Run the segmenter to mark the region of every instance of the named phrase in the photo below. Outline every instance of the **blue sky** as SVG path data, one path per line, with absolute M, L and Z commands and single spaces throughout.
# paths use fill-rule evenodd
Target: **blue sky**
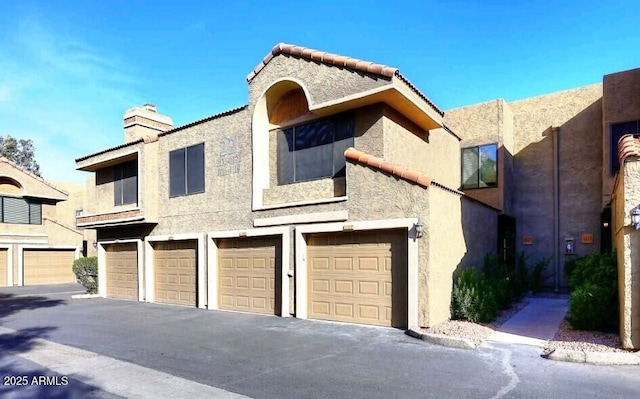
M 497 98 L 514 100 L 598 82 L 604 74 L 640 67 L 640 1 L 495 1 L 330 1 L 119 1 L 22 1 L 0 2 L 0 134 L 33 139 L 43 176 L 48 179 L 82 182 L 89 174 L 75 171 L 75 158 L 123 143 L 122 116 L 127 107 L 153 102 L 161 113 L 169 115 L 177 126 L 247 103 L 246 76 L 277 42 L 286 42 L 396 67 L 443 110 Z

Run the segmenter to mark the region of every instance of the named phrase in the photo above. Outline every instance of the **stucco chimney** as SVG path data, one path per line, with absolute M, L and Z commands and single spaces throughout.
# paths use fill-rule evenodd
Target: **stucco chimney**
M 173 123 L 171 118 L 165 115 L 158 113 L 155 105 L 151 104 L 146 104 L 141 107 L 135 107 L 127 110 L 124 114 L 124 135 L 125 143 L 131 142 L 142 138 L 146 141 L 155 141 L 159 133 L 171 130 Z

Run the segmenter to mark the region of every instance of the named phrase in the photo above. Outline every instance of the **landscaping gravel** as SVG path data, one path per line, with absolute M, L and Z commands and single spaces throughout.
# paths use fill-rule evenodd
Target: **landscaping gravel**
M 566 320 L 561 323 L 553 340 L 547 342 L 542 352 L 548 354 L 557 349 L 593 352 L 626 352 L 621 346 L 618 334 L 614 332 L 608 333 L 593 331 L 587 331 L 573 330 Z M 457 320 L 449 320 L 431 328 L 422 329 L 423 332 L 450 336 L 468 339 L 478 347 L 486 341 L 493 331 L 499 330 L 500 326 L 528 304 L 528 297 L 516 303 L 509 309 L 501 311 L 498 317 L 492 323 L 480 324 Z

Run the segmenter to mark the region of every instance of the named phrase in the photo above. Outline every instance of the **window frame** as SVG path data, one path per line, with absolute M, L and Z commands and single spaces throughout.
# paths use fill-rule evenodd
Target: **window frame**
M 275 130 L 276 150 L 276 177 L 277 185 L 281 186 L 330 178 L 332 179 L 344 177 L 346 173 L 346 159 L 345 166 L 336 171 L 336 142 L 340 142 L 346 140 L 350 140 L 346 148 L 353 147 L 355 135 L 355 116 L 353 112 L 344 112 L 325 117 L 308 120 L 300 123 L 288 125 L 281 125 Z M 295 146 L 298 140 L 296 136 L 296 130 L 305 127 L 309 127 L 323 122 L 329 122 L 333 124 L 331 134 L 331 156 L 332 174 L 300 179 L 296 179 L 296 169 L 300 168 L 296 161 L 296 153 L 314 147 L 307 147 L 297 150 Z M 289 139 L 292 141 L 294 149 L 286 152 L 290 158 L 290 165 L 284 165 L 282 144 L 288 143 Z M 342 133 L 343 138 L 336 140 L 336 133 L 338 133 L 339 127 L 349 126 L 350 132 L 346 133 Z M 283 177 L 285 172 L 281 169 L 288 166 L 292 168 L 291 174 L 292 176 L 291 180 Z M 328 142 L 322 145 L 329 145 Z
M 10 196 L 0 195 L 0 224 L 11 224 L 34 225 L 42 225 L 42 201 L 32 200 L 22 197 L 16 197 Z M 5 222 L 5 205 L 4 203 L 6 198 L 12 198 L 22 200 L 26 203 L 27 207 L 27 213 L 26 215 L 27 219 L 27 223 L 20 222 L 16 223 L 12 222 Z M 34 222 L 34 218 L 36 214 L 32 211 L 32 206 L 37 206 L 39 212 L 38 213 L 39 216 L 36 222 Z
M 461 170 L 461 188 L 466 190 L 471 189 L 488 189 L 497 188 L 499 185 L 499 143 L 495 142 L 483 144 L 473 146 L 469 146 L 461 148 L 460 152 L 461 158 L 460 162 Z M 480 173 L 481 168 L 480 159 L 480 152 L 483 147 L 495 147 L 495 183 L 490 185 L 482 186 L 480 184 L 481 179 L 480 178 L 481 174 Z M 464 168 L 464 151 L 471 149 L 476 149 L 478 154 L 478 164 L 476 170 L 478 177 L 476 185 L 468 185 L 465 183 Z
M 137 205 L 138 203 L 139 174 L 138 163 L 138 159 L 128 161 L 113 166 L 114 196 L 114 206 L 121 206 L 134 204 Z M 132 168 L 135 170 L 135 182 L 134 197 L 133 201 L 125 201 L 125 179 L 133 177 L 133 176 L 124 177 L 125 172 L 130 170 L 126 169 L 133 166 L 131 165 L 136 165 Z M 118 192 L 120 193 L 120 198 L 116 197 Z M 118 191 L 118 185 L 120 188 Z
M 206 189 L 205 143 L 201 142 L 196 144 L 170 151 L 168 155 L 169 159 L 169 180 L 168 184 L 169 194 L 169 198 L 173 198 L 190 195 L 204 193 Z M 181 155 L 184 163 L 183 168 L 182 185 L 177 184 L 178 191 L 174 193 L 173 188 L 177 187 L 172 183 L 172 179 L 176 176 L 172 159 L 176 155 Z M 192 162 L 193 168 L 198 168 L 198 170 L 191 169 L 189 161 L 189 150 L 197 150 L 198 147 L 202 147 L 201 154 L 196 154 L 191 156 L 201 156 L 201 162 Z M 192 175 L 201 171 L 201 180 Z M 190 191 L 190 183 L 195 186 Z M 181 183 L 179 181 L 175 183 Z

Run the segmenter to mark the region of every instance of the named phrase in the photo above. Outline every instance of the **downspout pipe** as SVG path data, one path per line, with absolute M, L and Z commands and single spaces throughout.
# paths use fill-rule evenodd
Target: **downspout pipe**
M 554 255 L 554 291 L 559 293 L 560 275 L 560 249 L 559 251 L 560 243 L 559 231 L 560 229 L 560 222 L 559 218 L 560 214 L 559 203 L 559 138 L 560 127 L 552 127 L 553 139 L 553 213 L 554 221 L 553 225 Z

